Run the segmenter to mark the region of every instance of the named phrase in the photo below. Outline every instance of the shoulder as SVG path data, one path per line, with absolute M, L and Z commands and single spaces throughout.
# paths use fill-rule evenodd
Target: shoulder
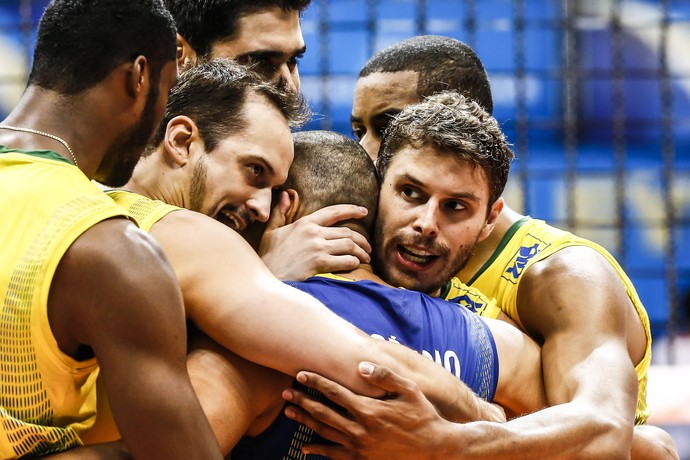
M 528 268 L 525 273 L 525 278 L 538 278 L 542 281 L 546 278 L 558 282 L 564 274 L 571 278 L 590 277 L 594 274 L 615 274 L 615 271 L 609 262 L 603 254 L 595 248 L 582 244 L 568 246 L 561 248 L 544 258 L 537 261 Z
M 164 216 L 151 227 L 150 233 L 161 245 L 173 262 L 183 257 L 193 257 L 201 262 L 210 264 L 214 259 L 231 256 L 236 260 L 249 257 L 258 260 L 258 256 L 241 235 L 223 224 L 203 214 L 184 209 L 180 209 Z M 185 263 L 192 263 L 190 259 Z
M 91 227 L 76 239 L 64 255 L 58 266 L 51 288 L 50 299 L 50 308 L 54 313 L 51 325 L 58 338 L 70 335 L 81 343 L 90 344 L 99 339 L 98 332 L 119 330 L 117 325 L 129 325 L 138 318 L 156 318 L 160 325 L 160 316 L 154 316 L 170 307 L 177 306 L 180 298 L 176 280 L 164 254 L 155 240 L 127 219 L 113 218 L 101 222 Z
M 73 267 L 88 278 L 108 277 L 101 280 L 106 279 L 113 283 L 119 280 L 125 280 L 134 278 L 157 279 L 163 270 L 164 274 L 168 268 L 167 259 L 158 242 L 127 219 L 121 218 L 113 218 L 99 222 L 91 227 L 79 236 L 65 254 L 65 267 Z

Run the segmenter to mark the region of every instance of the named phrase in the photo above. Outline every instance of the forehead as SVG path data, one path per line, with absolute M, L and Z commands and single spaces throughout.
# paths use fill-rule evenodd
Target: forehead
M 280 52 L 289 56 L 302 49 L 305 45 L 301 30 L 299 12 L 295 10 L 286 11 L 279 7 L 271 7 L 244 16 L 239 19 L 236 34 L 231 38 L 219 41 L 213 44 L 212 53 L 214 57 L 223 57 L 236 58 L 241 55 L 258 51 Z
M 291 132 L 287 121 L 278 109 L 273 106 L 262 96 L 250 95 L 243 109 L 243 116 L 246 122 L 245 128 L 240 133 L 233 133 L 220 142 L 216 150 L 223 149 L 230 147 L 234 154 L 235 160 L 260 160 L 265 162 L 274 175 L 278 185 L 285 181 L 293 159 L 294 151 Z
M 421 185 L 449 195 L 463 195 L 470 194 L 487 201 L 489 196 L 489 187 L 487 175 L 483 169 L 470 161 L 460 158 L 449 152 L 442 151 L 432 146 L 413 147 L 405 146 L 395 154 L 385 174 L 384 181 L 411 180 Z
M 419 102 L 420 98 L 417 93 L 418 73 L 414 71 L 403 71 L 399 72 L 377 72 L 358 79 L 356 84 L 352 112 L 353 117 L 365 119 L 377 114 L 394 110 L 398 111 L 409 105 Z

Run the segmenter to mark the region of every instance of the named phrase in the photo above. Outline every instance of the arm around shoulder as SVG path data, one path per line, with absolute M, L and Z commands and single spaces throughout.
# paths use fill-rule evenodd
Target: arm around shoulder
M 514 326 L 503 321 L 486 318 L 482 318 L 487 324 L 494 338 L 498 355 L 499 367 L 499 378 L 494 398 L 494 402 L 501 405 L 509 418 L 512 418 L 539 410 L 547 406 L 547 403 L 543 379 L 540 347 L 531 339 Z

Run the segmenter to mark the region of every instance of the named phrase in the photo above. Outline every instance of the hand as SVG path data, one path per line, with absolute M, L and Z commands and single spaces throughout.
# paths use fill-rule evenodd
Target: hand
M 323 437 L 340 445 L 307 445 L 302 449 L 305 454 L 323 455 L 333 459 L 372 458 L 420 459 L 423 452 L 436 459 L 440 455 L 438 441 L 449 422 L 442 419 L 434 407 L 424 396 L 415 383 L 399 376 L 386 368 L 367 363 L 360 363 L 359 372 L 363 379 L 387 392 L 387 396 L 382 399 L 375 399 L 355 394 L 339 384 L 311 372 L 301 372 L 296 376 L 299 382 L 321 392 L 329 399 L 344 408 L 348 412 L 343 414 L 313 399 L 305 393 L 292 389 L 284 390 L 283 397 L 288 401 L 300 407 L 289 406 L 284 410 L 287 416 L 307 426 Z
M 353 205 L 335 205 L 326 207 L 286 225 L 286 213 L 290 203 L 286 193 L 282 193 L 279 205 L 275 207 L 267 224 L 258 252 L 264 263 L 276 277 L 282 280 L 291 280 L 300 281 L 316 274 L 352 270 L 358 267 L 360 263 L 369 263 L 371 247 L 364 236 L 346 227 L 330 227 L 339 222 L 350 219 L 361 219 L 367 214 L 366 209 Z

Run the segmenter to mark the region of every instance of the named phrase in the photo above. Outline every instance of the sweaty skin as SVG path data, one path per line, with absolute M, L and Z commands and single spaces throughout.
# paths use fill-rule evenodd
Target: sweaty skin
M 512 458 L 629 458 L 632 450 L 632 458 L 678 458 L 669 434 L 662 432 L 655 438 L 642 430 L 633 428 L 637 394 L 637 380 L 632 363 L 638 363 L 646 342 L 639 318 L 632 305 L 619 278 L 608 263 L 590 249 L 582 247 L 559 252 L 528 269 L 521 284 L 518 300 L 519 315 L 529 335 L 543 346 L 542 355 L 549 408 L 500 424 L 480 422 L 456 426 L 434 418 L 434 428 L 400 429 L 393 424 L 367 425 L 367 421 L 396 417 L 391 404 L 372 414 L 355 413 L 348 427 L 339 426 L 348 442 L 345 448 L 313 447 L 311 451 L 339 458 L 349 455 L 377 456 L 386 455 L 404 446 L 409 449 L 398 458 L 419 458 L 419 452 L 440 452 L 447 458 L 499 458 L 508 454 Z M 466 283 L 491 255 L 512 222 L 521 216 L 505 206 L 501 212 L 491 235 L 477 244 L 467 266 L 458 275 Z M 356 90 L 353 115 L 378 112 L 373 107 L 379 102 L 373 95 L 364 99 L 363 94 L 376 93 L 375 84 L 379 87 L 379 94 L 389 94 L 397 79 L 405 77 L 406 72 L 370 74 Z M 332 434 L 334 430 L 323 423 L 335 414 L 318 404 L 299 399 L 312 414 L 298 412 L 299 419 Z M 409 384 L 384 369 L 376 377 L 388 391 L 407 391 Z M 409 401 L 411 406 L 401 406 L 399 411 L 415 409 L 422 413 L 429 408 L 419 400 Z M 362 144 L 374 160 L 378 156 L 379 140 Z M 329 383 L 318 376 L 310 375 L 314 386 L 332 388 Z M 403 108 L 406 104 L 406 99 L 387 101 L 389 107 Z M 404 439 L 411 433 L 419 442 L 405 446 Z M 357 407 L 365 407 L 367 399 L 362 399 Z M 435 174 L 441 177 L 445 171 L 439 170 Z

